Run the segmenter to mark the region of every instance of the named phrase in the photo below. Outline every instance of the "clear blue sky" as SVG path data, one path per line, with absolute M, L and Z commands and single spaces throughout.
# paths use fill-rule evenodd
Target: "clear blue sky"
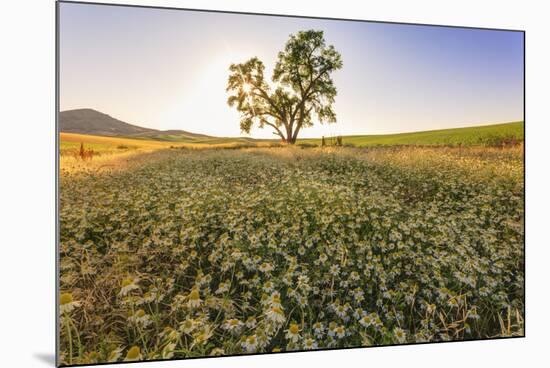
M 263 60 L 269 77 L 278 53 L 290 35 L 300 30 L 312 29 L 323 30 L 327 44 L 333 44 L 342 55 L 344 67 L 332 75 L 338 90 L 335 106 L 338 123 L 305 129 L 301 137 L 337 134 L 379 134 L 499 123 L 523 119 L 523 34 L 519 32 L 465 29 L 455 28 L 214 13 L 61 3 L 60 10 L 60 110 L 89 107 L 130 123 L 158 129 L 179 129 L 219 136 L 240 136 L 238 113 L 227 106 L 226 85 L 229 65 L 256 56 Z M 274 137 L 269 129 L 256 129 L 250 134 L 255 137 Z

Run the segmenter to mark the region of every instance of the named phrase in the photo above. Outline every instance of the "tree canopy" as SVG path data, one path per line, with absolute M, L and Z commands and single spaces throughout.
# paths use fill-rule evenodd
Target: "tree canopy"
M 287 143 L 294 144 L 301 129 L 314 125 L 314 118 L 321 123 L 332 123 L 337 121 L 333 106 L 337 90 L 331 77 L 331 73 L 343 67 L 341 55 L 332 45 L 326 46 L 323 31 L 309 30 L 290 35 L 283 51 L 279 52 L 273 73 L 271 85 L 266 82 L 264 75 L 265 65 L 256 56 L 243 63 L 233 64 L 229 67 L 230 74 L 228 80 L 227 90 L 230 94 L 228 101 L 229 106 L 234 107 L 241 113 L 240 129 L 248 134 L 255 123 L 261 128 L 266 126 L 271 127 L 275 134 Z

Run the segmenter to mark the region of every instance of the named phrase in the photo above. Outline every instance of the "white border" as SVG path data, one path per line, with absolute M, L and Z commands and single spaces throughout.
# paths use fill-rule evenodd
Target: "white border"
M 267 367 L 306 365 L 325 367 L 348 365 L 426 367 L 452 367 L 491 366 L 514 367 L 548 361 L 546 354 L 550 329 L 548 284 L 550 255 L 545 226 L 548 220 L 548 146 L 550 119 L 548 112 L 549 56 L 547 18 L 541 2 L 531 1 L 480 0 L 444 1 L 378 1 L 370 3 L 351 0 L 327 1 L 276 0 L 272 1 L 234 0 L 195 0 L 165 1 L 126 0 L 132 4 L 314 16 L 501 28 L 523 29 L 527 31 L 526 40 L 527 58 L 526 62 L 527 188 L 527 338 L 521 339 L 318 352 L 145 363 L 130 367 L 254 367 L 260 365 Z M 54 342 L 54 289 L 55 285 L 54 230 L 54 91 L 54 0 L 11 1 L 2 2 L 0 16 L 1 54 L 0 81 L 2 108 L 0 154 L 2 173 L 0 183 L 0 250 L 1 293 L 0 308 L 0 364 L 5 367 L 20 366 L 30 367 L 53 366 Z

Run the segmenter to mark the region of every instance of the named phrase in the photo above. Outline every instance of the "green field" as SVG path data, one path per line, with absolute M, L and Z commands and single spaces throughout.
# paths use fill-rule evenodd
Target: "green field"
M 351 144 L 359 147 L 383 145 L 447 145 L 451 146 L 464 145 L 470 146 L 475 145 L 491 146 L 500 145 L 508 143 L 521 142 L 524 140 L 524 122 L 519 122 L 450 129 L 436 130 L 384 135 L 368 135 L 342 136 L 343 144 Z M 301 139 L 298 143 L 320 144 L 322 139 Z M 326 137 L 327 143 L 331 140 Z
M 469 127 L 393 134 L 375 135 L 364 135 L 342 136 L 343 144 L 361 147 L 385 145 L 414 145 L 429 146 L 434 145 L 457 146 L 473 146 L 477 145 L 488 146 L 495 146 L 522 142 L 524 138 L 524 121 Z M 200 144 L 229 144 L 250 145 L 270 143 L 274 144 L 280 141 L 273 139 L 256 139 L 244 137 L 208 137 L 191 134 L 168 134 L 151 137 L 143 137 L 139 139 L 149 139 L 177 143 Z M 298 144 L 305 145 L 310 144 L 321 145 L 321 138 L 314 139 L 299 139 Z M 325 137 L 328 144 L 334 143 L 334 137 Z

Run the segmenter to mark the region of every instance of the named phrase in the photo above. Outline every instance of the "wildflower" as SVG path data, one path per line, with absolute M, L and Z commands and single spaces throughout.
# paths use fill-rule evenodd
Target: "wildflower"
M 289 327 L 286 331 L 286 333 L 285 337 L 289 340 L 295 343 L 296 342 L 300 339 L 300 329 L 298 325 L 299 324 L 291 323 Z
M 206 325 L 201 330 L 194 334 L 194 338 L 192 346 L 201 345 L 205 344 L 210 338 L 213 334 L 213 330 L 210 326 Z
M 78 301 L 74 301 L 71 293 L 62 293 L 59 300 L 60 302 L 60 312 L 63 313 L 69 313 L 76 307 L 80 306 L 80 304 Z
M 297 287 L 305 292 L 309 292 L 310 288 L 309 283 L 309 277 L 306 275 L 303 274 L 298 276 L 297 285 Z
M 272 291 L 274 286 L 272 282 L 270 281 L 266 281 L 263 286 L 262 289 L 263 291 L 267 293 Z
M 297 295 L 296 298 L 297 301 L 299 305 L 303 308 L 304 308 L 308 305 L 308 301 L 307 297 L 301 295 Z
M 347 315 L 347 309 L 348 311 L 347 305 L 337 305 L 335 309 L 335 313 L 341 318 L 345 318 Z
M 257 319 L 252 316 L 248 317 L 245 323 L 245 326 L 250 329 L 256 327 L 257 321 L 255 320 Z
M 272 293 L 270 300 L 271 306 L 282 307 L 281 302 L 280 293 L 276 291 Z
M 398 343 L 404 343 L 406 340 L 406 334 L 404 330 L 399 327 L 395 327 L 393 332 L 394 334 L 394 336 Z
M 334 330 L 335 335 L 339 338 L 341 338 L 345 337 L 346 333 L 344 326 L 339 325 L 341 326 L 337 326 Z
M 179 327 L 180 331 L 181 331 L 187 334 L 191 334 L 195 329 L 197 325 L 195 321 L 192 319 L 189 318 L 187 319 L 181 323 L 180 323 Z
M 222 294 L 227 292 L 228 290 L 229 292 L 230 282 L 228 281 L 226 282 L 221 282 L 218 287 L 218 288 L 215 292 L 215 294 Z
M 179 334 L 178 331 L 169 326 L 168 326 L 164 328 L 164 329 L 160 334 L 160 336 L 167 339 L 167 340 L 174 341 L 178 339 L 179 338 Z
M 356 308 L 353 313 L 353 317 L 357 320 L 358 320 L 363 317 L 362 316 L 366 314 L 366 313 L 363 309 L 359 308 Z
M 374 322 L 374 321 L 370 315 L 366 314 L 359 320 L 359 322 L 363 327 L 367 328 L 373 324 Z
M 225 352 L 223 348 L 213 348 L 209 355 L 212 356 L 220 356 L 225 355 Z
M 152 323 L 150 316 L 148 314 L 147 315 L 143 309 L 139 309 L 139 310 L 128 318 L 131 322 L 141 325 L 142 327 L 146 327 L 150 324 Z
M 354 300 L 358 303 L 359 303 L 365 299 L 364 296 L 364 292 L 362 289 L 358 288 L 355 288 L 352 293 Z
M 256 335 L 251 335 L 247 337 L 246 337 L 243 343 L 242 344 L 244 349 L 248 352 L 255 352 L 257 348 L 258 344 L 258 341 Z
M 273 333 L 269 328 L 266 328 L 266 329 L 257 333 L 258 347 L 258 348 L 262 348 L 266 347 L 269 343 L 270 341 L 270 337 L 267 335 Z
M 316 337 L 320 338 L 323 334 L 325 329 L 323 323 L 321 322 L 315 322 L 312 327 Z
M 191 308 L 195 308 L 199 307 L 202 301 L 200 298 L 199 290 L 195 288 L 193 289 L 192 289 L 188 296 L 188 300 L 187 305 Z
M 265 262 L 261 264 L 258 269 L 259 269 L 260 272 L 267 273 L 268 273 L 274 270 L 273 266 L 269 263 Z
M 359 273 L 356 271 L 352 271 L 350 275 L 350 279 L 353 281 L 358 281 L 360 278 Z
M 243 325 L 243 324 L 240 320 L 236 319 L 229 319 L 225 321 L 225 323 L 221 326 L 225 329 L 229 331 L 233 331 L 237 332 Z
M 137 284 L 138 280 L 136 278 L 128 277 L 121 282 L 121 289 L 119 293 L 120 296 L 126 296 L 130 291 L 140 288 Z
M 137 346 L 132 346 L 128 351 L 125 359 L 123 360 L 126 361 L 134 361 L 141 360 L 142 358 L 141 352 L 139 347 Z
M 313 338 L 309 337 L 308 337 L 304 339 L 303 343 L 303 347 L 306 351 L 307 350 L 317 349 L 318 346 L 316 342 Z
M 143 302 L 148 303 L 152 302 L 156 299 L 157 295 L 155 291 L 148 291 L 143 295 L 142 300 Z
M 281 307 L 277 306 L 274 306 L 269 308 L 265 314 L 269 321 L 270 321 L 276 324 L 284 323 L 286 320 L 286 318 L 283 311 Z
M 447 304 L 452 307 L 458 307 L 458 303 L 459 305 L 457 298 L 453 297 L 454 298 L 449 299 Z
M 340 267 L 337 265 L 335 264 L 331 266 L 329 270 L 330 274 L 334 276 L 338 276 L 340 272 Z

